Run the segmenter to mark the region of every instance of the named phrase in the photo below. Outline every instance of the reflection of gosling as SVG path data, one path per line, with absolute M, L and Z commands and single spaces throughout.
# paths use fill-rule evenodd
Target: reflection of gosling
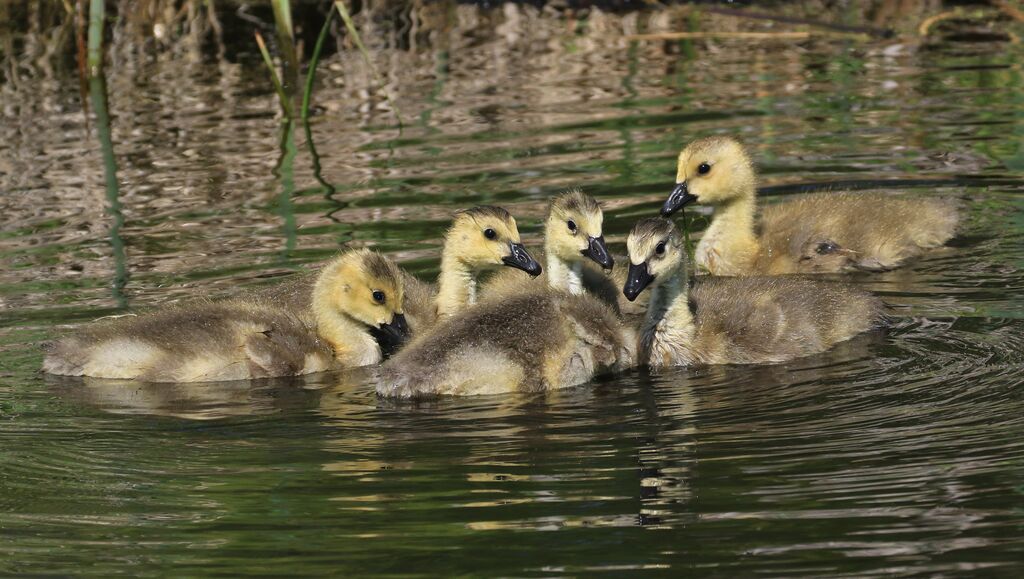
M 402 273 L 390 260 L 370 250 L 354 250 L 341 255 L 322 269 L 317 278 L 308 307 L 289 308 L 286 301 L 250 296 L 215 302 L 194 302 L 133 316 L 94 323 L 75 334 L 48 345 L 42 369 L 52 374 L 161 382 L 201 382 L 306 374 L 341 366 L 358 366 L 377 363 L 403 341 L 408 331 L 402 309 L 403 297 Z
M 767 205 L 763 209 L 759 225 L 755 223 L 756 196 L 754 168 L 744 147 L 733 138 L 711 137 L 692 142 L 681 153 L 678 160 L 677 186 L 663 207 L 662 214 L 669 216 L 691 200 L 713 206 L 716 214 L 696 249 L 696 264 L 716 275 L 774 274 L 893 269 L 930 248 L 941 246 L 954 235 L 958 221 L 955 202 L 944 199 L 908 199 L 876 194 L 828 193 L 802 196 L 793 201 Z
M 679 232 L 669 220 L 654 218 L 640 221 L 626 239 L 631 265 L 623 292 L 631 300 L 648 286 L 652 287 L 648 314 L 641 328 L 639 361 L 655 367 L 706 364 L 742 364 L 779 362 L 824 351 L 838 343 L 880 325 L 882 318 L 882 304 L 877 298 L 852 286 L 797 277 L 703 277 L 687 289 L 686 258 Z
M 521 293 L 497 292 L 463 313 L 441 321 L 429 334 L 417 338 L 383 366 L 377 392 L 385 396 L 412 397 L 443 395 L 466 395 L 540 391 L 568 387 L 586 382 L 596 375 L 631 367 L 634 359 L 635 333 L 625 328 L 608 306 L 589 294 L 575 295 L 541 286 Z

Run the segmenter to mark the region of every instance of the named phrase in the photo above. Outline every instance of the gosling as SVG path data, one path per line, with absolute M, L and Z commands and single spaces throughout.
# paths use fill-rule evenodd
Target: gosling
M 452 225 L 445 236 L 435 302 L 436 316 L 442 318 L 454 315 L 477 301 L 478 278 L 481 273 L 505 266 L 523 271 L 531 277 L 538 277 L 543 269 L 522 244 L 516 221 L 508 211 L 500 207 L 490 206 L 480 206 L 457 213 Z M 417 309 L 425 309 L 424 305 L 416 304 Z M 522 273 L 513 272 L 522 279 Z
M 290 308 L 276 300 L 253 295 L 221 301 L 198 301 L 133 316 L 124 316 L 92 324 L 76 334 L 47 345 L 42 369 L 50 374 L 159 382 L 204 382 L 301 375 L 337 368 L 376 364 L 402 344 L 409 333 L 403 310 L 404 289 L 401 271 L 393 262 L 372 250 L 350 250 L 326 265 L 318 274 L 307 307 Z
M 494 276 L 484 287 L 484 299 L 474 308 L 439 324 L 429 335 L 419 337 L 383 367 L 377 390 L 381 395 L 406 398 L 445 395 L 471 395 L 552 390 L 581 384 L 600 374 L 621 370 L 634 365 L 636 334 L 620 320 L 614 307 L 615 294 L 606 302 L 588 290 L 583 261 L 591 260 L 608 269 L 614 264 L 601 233 L 603 214 L 595 200 L 575 190 L 553 200 L 545 227 L 546 283 L 524 283 L 510 273 Z M 609 279 L 596 271 L 593 288 Z
M 647 315 L 640 328 L 639 363 L 655 367 L 724 364 L 751 364 L 780 362 L 824 351 L 858 334 L 880 326 L 884 320 L 882 303 L 872 295 L 847 284 L 832 283 L 798 277 L 701 277 L 687 290 L 686 257 L 679 232 L 671 220 L 651 218 L 638 222 L 627 238 L 630 266 L 623 293 L 631 301 L 646 288 L 652 288 Z
M 474 308 L 442 321 L 428 334 L 417 338 L 382 366 L 377 391 L 381 396 L 410 398 L 548 391 L 583 384 L 598 375 L 622 370 L 635 365 L 636 332 L 624 326 L 612 309 L 593 296 L 585 293 L 577 295 L 540 286 L 520 293 L 498 292 L 480 301 Z
M 515 219 L 502 207 L 481 206 L 457 212 L 445 235 L 439 276 L 436 284 L 423 281 L 403 270 L 402 275 L 404 286 L 404 309 L 412 334 L 417 335 L 427 332 L 441 317 L 447 317 L 475 303 L 477 299 L 478 278 L 482 273 L 506 266 L 513 281 L 541 274 L 542 268 L 522 244 Z M 251 295 L 293 307 L 304 307 L 308 304 L 316 274 L 304 274 L 274 286 L 255 290 Z
M 899 267 L 909 259 L 944 244 L 955 234 L 958 224 L 958 212 L 955 202 L 945 199 L 907 199 L 878 194 L 826 193 L 802 196 L 795 201 L 764 206 L 759 225 L 755 221 L 756 176 L 749 155 L 740 142 L 728 137 L 708 137 L 691 142 L 679 155 L 675 188 L 661 210 L 663 216 L 670 216 L 689 202 L 713 205 L 716 214 L 696 249 L 696 262 L 699 267 L 715 275 L 734 275 L 849 272 L 854 270 L 883 271 Z
M 612 304 L 616 304 L 619 293 L 614 281 L 591 264 L 595 264 L 604 270 L 610 271 L 614 266 L 615 260 L 608 250 L 603 234 L 603 212 L 599 203 L 592 197 L 575 188 L 554 198 L 550 203 L 544 229 L 544 249 L 545 271 L 538 281 L 543 281 L 552 288 L 562 290 L 577 296 L 587 291 Z M 500 291 L 521 291 L 524 277 L 511 270 L 493 275 L 482 287 L 482 295 Z

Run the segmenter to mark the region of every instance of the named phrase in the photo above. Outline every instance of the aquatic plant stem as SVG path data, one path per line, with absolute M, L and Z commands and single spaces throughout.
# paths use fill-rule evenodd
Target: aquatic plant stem
M 277 93 L 284 113 L 287 119 L 291 119 L 294 117 L 292 105 L 290 99 L 285 91 L 264 41 L 259 31 L 255 31 L 255 38 L 262 56 L 271 76 L 271 80 Z
M 301 106 L 301 117 L 304 121 L 308 119 L 311 96 L 315 79 L 315 73 L 325 40 L 329 32 L 330 26 L 333 19 L 334 12 L 330 10 L 318 36 L 307 72 L 304 88 Z
M 309 111 L 316 70 L 325 40 L 328 35 L 335 11 L 329 11 L 324 23 L 318 36 L 307 72 L 302 99 L 300 113 L 307 144 L 312 158 L 312 165 L 314 178 L 324 189 L 325 197 L 330 200 L 337 189 L 322 178 L 320 158 L 315 146 L 309 119 Z
M 275 21 L 277 34 L 281 52 L 283 56 L 283 72 L 282 85 L 286 94 L 293 95 L 297 87 L 299 66 L 294 33 L 290 0 L 271 0 Z
M 344 22 L 349 33 L 352 37 L 354 42 L 361 53 L 374 79 L 380 86 L 395 115 L 400 132 L 403 126 L 399 110 L 376 67 L 371 59 L 368 51 L 363 43 L 347 8 L 342 0 L 335 0 L 335 5 Z
M 89 21 L 87 47 L 87 67 L 89 76 L 94 77 L 98 75 L 102 66 L 103 57 L 102 53 L 103 27 L 105 19 L 105 4 L 104 0 L 91 0 L 89 8 Z
M 105 80 L 102 75 L 96 75 L 89 79 L 90 97 L 96 121 L 97 133 L 101 146 L 104 169 L 106 198 L 108 203 L 107 212 L 112 220 L 109 233 L 114 265 L 114 276 L 111 287 L 114 298 L 119 308 L 127 307 L 127 300 L 124 292 L 128 279 L 125 248 L 125 244 L 120 232 L 124 224 L 124 219 L 119 198 L 119 188 L 116 159 L 114 154 Z

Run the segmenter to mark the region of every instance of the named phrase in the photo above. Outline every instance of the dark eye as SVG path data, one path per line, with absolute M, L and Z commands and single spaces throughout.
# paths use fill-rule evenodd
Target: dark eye
M 496 238 L 496 234 L 495 230 L 494 230 L 490 228 L 484 230 L 484 236 L 488 239 L 492 239 L 492 240 Z
M 375 290 L 372 294 L 372 297 L 374 301 L 380 304 L 384 304 L 386 300 L 386 296 L 384 292 L 379 290 Z
M 577 231 L 577 227 L 576 223 L 572 220 L 567 220 L 567 225 L 570 231 L 574 233 Z
M 663 255 L 665 251 L 665 242 L 663 241 L 656 246 L 655 253 L 658 255 Z
M 839 250 L 839 246 L 833 242 L 827 241 L 819 244 L 816 249 L 816 253 L 820 255 L 830 254 Z
M 711 170 L 711 166 L 707 163 L 702 163 L 697 167 L 698 174 L 703 175 L 707 174 Z

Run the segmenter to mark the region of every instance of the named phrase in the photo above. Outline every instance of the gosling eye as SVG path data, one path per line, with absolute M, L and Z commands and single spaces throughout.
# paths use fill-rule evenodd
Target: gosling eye
M 486 228 L 483 233 L 486 238 L 492 240 L 496 238 L 496 234 L 495 230 L 491 228 Z
M 816 248 L 816 253 L 820 255 L 830 254 L 839 250 L 839 246 L 833 242 L 827 241 L 819 244 Z
M 661 241 L 656 247 L 655 252 L 659 256 L 664 254 L 665 250 L 665 241 Z
M 697 169 L 698 174 L 705 175 L 710 172 L 711 168 L 709 164 L 705 162 L 700 164 Z
M 576 223 L 572 220 L 571 219 L 567 221 L 568 230 L 569 229 L 574 235 L 577 231 L 577 227 Z
M 380 290 L 376 290 L 372 292 L 372 296 L 373 300 L 379 304 L 384 304 L 386 301 L 386 296 L 384 292 Z

